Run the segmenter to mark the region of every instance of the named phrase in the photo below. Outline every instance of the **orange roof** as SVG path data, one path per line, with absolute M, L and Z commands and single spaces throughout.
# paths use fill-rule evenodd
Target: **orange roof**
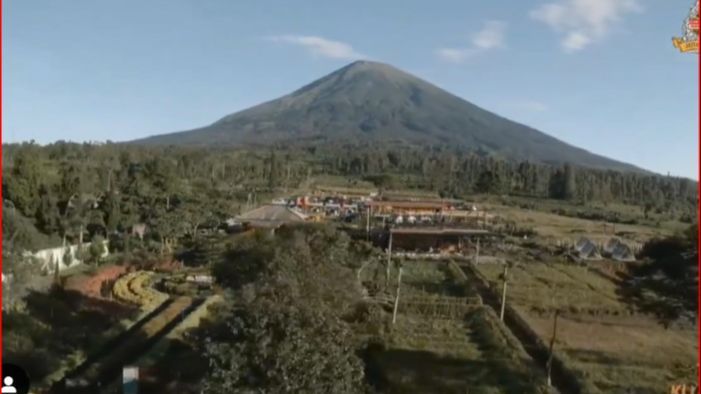
M 400 234 L 423 235 L 490 235 L 489 231 L 481 229 L 472 229 L 450 228 L 422 227 L 403 227 L 399 228 L 393 228 L 390 230 L 392 234 Z
M 419 201 L 373 201 L 368 203 L 369 206 L 378 207 L 402 208 L 431 209 L 440 209 L 449 207 L 450 204 L 446 203 L 437 202 Z

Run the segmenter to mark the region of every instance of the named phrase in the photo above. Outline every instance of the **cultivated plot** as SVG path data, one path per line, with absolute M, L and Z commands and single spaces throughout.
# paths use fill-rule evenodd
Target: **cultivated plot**
M 616 283 L 586 267 L 558 264 L 529 263 L 518 265 L 510 270 L 508 276 L 508 302 L 547 344 L 553 334 L 553 317 L 556 310 L 562 311 L 558 323 L 555 353 L 584 380 L 594 384 L 602 392 L 616 392 L 631 388 L 637 393 L 657 393 L 669 389 L 670 384 L 694 381 L 697 348 L 694 328 L 665 327 L 653 317 L 642 313 L 622 298 L 621 289 Z M 503 266 L 482 264 L 477 266 L 478 271 L 488 279 L 492 287 L 498 290 L 502 288 Z

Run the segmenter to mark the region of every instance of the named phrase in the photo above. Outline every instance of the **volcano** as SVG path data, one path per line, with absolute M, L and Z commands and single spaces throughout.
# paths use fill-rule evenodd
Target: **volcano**
M 445 145 L 507 159 L 557 164 L 568 163 L 585 167 L 631 171 L 643 171 L 635 166 L 597 155 L 566 143 L 540 131 L 485 110 L 428 82 L 387 64 L 369 61 L 356 61 L 285 96 L 224 117 L 210 125 L 197 129 L 149 137 L 132 143 L 155 145 L 190 145 L 220 147 L 233 146 L 255 146 L 275 144 L 332 143 L 355 141 L 390 144 L 395 143 Z

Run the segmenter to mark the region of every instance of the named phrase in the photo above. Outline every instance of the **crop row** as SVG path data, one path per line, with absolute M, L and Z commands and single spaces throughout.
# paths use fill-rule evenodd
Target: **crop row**
M 168 295 L 157 291 L 151 288 L 152 272 L 144 271 L 137 271 L 126 274 L 118 279 L 113 288 L 113 292 L 114 296 L 122 301 L 138 305 L 144 308 L 160 304 L 168 298 Z

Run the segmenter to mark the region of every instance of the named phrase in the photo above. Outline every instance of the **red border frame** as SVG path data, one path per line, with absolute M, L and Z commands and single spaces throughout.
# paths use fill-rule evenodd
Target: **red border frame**
M 697 104 L 699 111 L 697 128 L 698 126 L 697 155 L 697 168 L 698 172 L 697 187 L 698 191 L 697 196 L 697 231 L 698 240 L 701 244 L 701 229 L 699 229 L 698 225 L 701 220 L 701 207 L 699 203 L 701 199 L 701 50 L 697 53 L 698 69 L 698 76 L 700 81 L 700 85 L 697 87 L 699 90 L 699 100 Z M 701 255 L 697 249 L 697 305 L 698 309 L 697 316 L 697 349 L 698 353 L 697 360 L 697 391 L 701 384 L 701 319 L 699 319 L 699 315 L 701 315 L 701 286 L 699 286 L 699 282 L 701 282 Z M 701 45 L 701 37 L 699 37 L 700 43 Z
M 0 44 L 0 60 L 3 58 L 4 41 L 2 36 L 3 28 L 3 12 L 2 14 L 3 7 L 2 0 L 0 0 Z M 3 334 L 2 313 L 0 313 L 0 375 L 2 371 L 1 362 L 2 364 L 2 355 L 3 351 L 2 342 Z M 2 180 L 2 148 L 3 141 L 2 134 L 2 123 L 0 123 L 0 184 Z M 4 93 L 2 86 L 3 73 L 2 66 L 3 63 L 0 61 L 0 91 Z M 3 203 L 0 206 L 0 218 L 3 218 L 2 208 L 4 204 L 4 198 L 2 194 L 2 189 L 0 186 L 0 199 Z M 0 241 L 0 271 L 2 271 L 2 244 Z M 2 98 L 3 94 L 0 97 L 0 121 L 2 118 Z M 2 305 L 2 295 L 3 291 L 0 291 L 0 310 Z M 0 219 L 0 229 L 2 229 L 2 222 Z
M 697 348 L 698 352 L 697 365 L 697 387 L 701 387 L 701 320 L 698 315 L 701 315 L 701 286 L 697 284 L 697 298 L 699 302 L 698 306 L 697 325 Z M 699 88 L 699 95 L 698 134 L 699 140 L 697 140 L 697 163 L 698 167 L 697 194 L 698 199 L 701 200 L 701 82 Z M 4 41 L 2 36 L 3 28 L 3 2 L 0 0 L 0 44 L 0 60 L 3 58 Z M 0 123 L 0 184 L 2 181 L 2 146 L 3 142 L 2 123 Z M 3 334 L 2 313 L 0 313 L 0 375 L 2 371 L 1 365 L 2 361 L 2 342 Z M 701 253 L 697 260 L 698 268 L 698 282 L 701 282 Z M 698 60 L 698 76 L 701 81 L 701 51 L 697 54 Z M 0 92 L 3 92 L 2 88 L 3 70 L 2 62 L 0 61 Z M 697 223 L 701 222 L 701 207 L 697 200 Z M 2 95 L 0 95 L 0 121 L 2 118 Z M 701 231 L 697 225 L 699 243 L 701 243 Z M 4 204 L 0 204 L 0 218 L 2 218 L 2 210 Z M 2 268 L 2 254 L 0 253 L 0 272 Z M 0 291 L 0 310 L 2 305 L 2 291 Z M 0 200 L 4 201 L 2 193 L 2 188 L 0 188 Z M 0 241 L 0 252 L 2 251 L 2 244 Z M 2 223 L 0 219 L 0 230 L 2 227 Z

